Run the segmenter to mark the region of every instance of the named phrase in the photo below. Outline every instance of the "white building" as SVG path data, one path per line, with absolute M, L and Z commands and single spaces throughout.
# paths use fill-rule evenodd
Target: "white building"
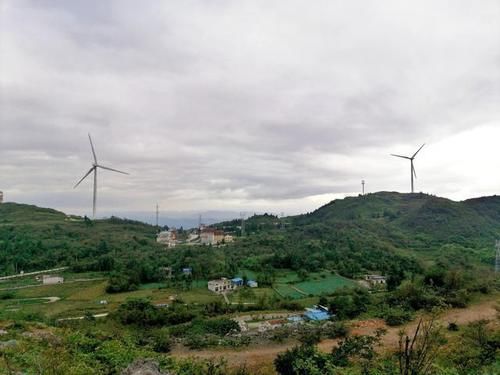
M 213 228 L 206 228 L 200 231 L 200 239 L 202 244 L 207 245 L 214 245 L 218 244 L 224 240 L 224 233 L 222 230 L 218 230 Z
M 208 282 L 208 288 L 209 290 L 219 294 L 222 293 L 228 292 L 236 289 L 237 287 L 232 281 L 226 278 L 222 278 L 217 280 L 212 280 Z
M 177 233 L 175 229 L 170 229 L 168 230 L 159 232 L 157 236 L 157 242 L 161 244 L 167 245 L 169 247 L 175 247 L 177 243 Z
M 64 282 L 64 278 L 59 276 L 46 275 L 42 275 L 42 284 L 46 285 L 61 284 Z
M 385 285 L 386 283 L 386 278 L 385 276 L 377 275 L 365 275 L 365 280 L 371 284 L 373 286 L 381 285 Z

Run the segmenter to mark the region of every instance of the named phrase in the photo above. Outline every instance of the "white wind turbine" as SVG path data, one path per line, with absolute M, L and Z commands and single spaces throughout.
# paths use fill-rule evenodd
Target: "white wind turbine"
M 97 185 L 97 169 L 100 168 L 111 171 L 119 173 L 128 175 L 128 173 L 100 165 L 98 163 L 96 155 L 90 134 L 88 134 L 94 161 L 90 169 L 79 181 L 74 187 L 75 188 L 89 175 L 93 172 L 94 173 L 93 194 L 93 218 L 95 218 L 96 212 L 96 207 Z
M 411 157 L 407 156 L 398 155 L 394 154 L 390 154 L 393 156 L 410 160 L 411 168 L 411 192 L 414 193 L 414 178 L 417 178 L 414 166 L 414 163 L 413 163 L 416 156 L 425 145 L 424 143 Z

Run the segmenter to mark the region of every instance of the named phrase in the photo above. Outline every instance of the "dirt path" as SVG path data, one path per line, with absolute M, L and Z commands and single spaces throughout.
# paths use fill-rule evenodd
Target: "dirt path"
M 0 281 L 10 280 L 10 279 L 26 277 L 40 274 L 60 271 L 68 269 L 68 267 L 58 267 L 60 268 L 55 268 L 51 269 L 36 271 L 32 272 L 15 274 L 16 275 L 4 276 L 0 277 Z
M 5 288 L 0 288 L 0 291 L 10 291 L 29 288 L 40 287 L 58 285 L 63 285 L 61 284 L 29 284 L 31 285 L 26 285 L 13 287 Z M 65 281 L 63 284 L 68 284 L 82 282 L 97 281 L 102 280 L 106 280 L 106 278 L 88 278 L 84 279 L 77 279 Z
M 274 358 L 280 353 L 294 346 L 296 342 L 288 342 L 283 344 L 259 345 L 253 345 L 246 348 L 236 350 L 226 349 L 215 349 L 196 351 L 191 351 L 187 348 L 179 347 L 174 348 L 172 355 L 179 358 L 194 357 L 202 359 L 221 358 L 225 358 L 230 366 L 238 366 L 246 363 L 250 370 L 264 370 L 264 373 L 272 373 L 273 363 Z M 498 301 L 493 300 L 476 304 L 464 309 L 450 309 L 443 313 L 437 320 L 445 326 L 450 322 L 454 322 L 460 325 L 465 324 L 482 319 L 495 319 L 498 313 L 495 306 Z M 363 335 L 374 334 L 378 328 L 382 328 L 387 329 L 387 333 L 382 337 L 382 347 L 385 349 L 396 349 L 398 342 L 398 333 L 402 328 L 410 332 L 414 331 L 417 324 L 416 320 L 402 327 L 387 327 L 383 320 L 377 319 L 371 319 L 362 321 L 354 321 L 350 322 L 351 333 L 357 335 Z M 318 346 L 321 351 L 330 352 L 339 340 L 323 340 Z

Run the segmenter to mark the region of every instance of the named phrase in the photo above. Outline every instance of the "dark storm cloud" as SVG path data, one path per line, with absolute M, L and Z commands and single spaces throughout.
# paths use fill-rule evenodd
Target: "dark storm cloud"
M 157 202 L 174 210 L 239 209 L 243 207 L 296 211 L 313 208 L 333 197 L 358 191 L 360 178 L 366 178 L 372 190 L 407 189 L 406 165 L 387 156 L 391 152 L 410 153 L 424 141 L 441 147 L 427 147 L 416 167 L 427 177 L 420 186 L 430 192 L 457 197 L 490 193 L 495 182 L 474 186 L 466 173 L 457 174 L 452 165 L 455 145 L 460 143 L 460 134 L 493 134 L 500 126 L 500 4 L 495 1 L 426 1 L 410 4 L 397 1 L 238 1 L 174 1 L 164 2 L 43 0 L 39 1 L 4 0 L 0 5 L 0 188 L 10 198 L 81 212 L 88 211 L 89 183 L 72 192 L 71 187 L 90 167 L 91 157 L 86 134 L 93 134 L 99 159 L 104 164 L 131 172 L 130 178 L 106 172 L 100 174 L 99 204 L 103 212 L 143 210 Z

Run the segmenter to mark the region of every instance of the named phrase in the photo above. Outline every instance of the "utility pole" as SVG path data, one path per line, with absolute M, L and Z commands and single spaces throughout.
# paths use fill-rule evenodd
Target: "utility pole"
M 496 243 L 496 250 L 495 267 L 495 271 L 496 273 L 500 272 L 500 240 L 497 240 Z
M 279 229 L 284 230 L 285 226 L 284 219 L 284 212 L 281 212 L 280 217 L 280 224 L 281 228 Z
M 361 181 L 362 187 L 362 195 L 365 195 L 365 180 L 363 180 Z
M 243 237 L 245 234 L 245 216 L 246 216 L 245 212 L 240 212 L 241 222 L 241 236 Z

